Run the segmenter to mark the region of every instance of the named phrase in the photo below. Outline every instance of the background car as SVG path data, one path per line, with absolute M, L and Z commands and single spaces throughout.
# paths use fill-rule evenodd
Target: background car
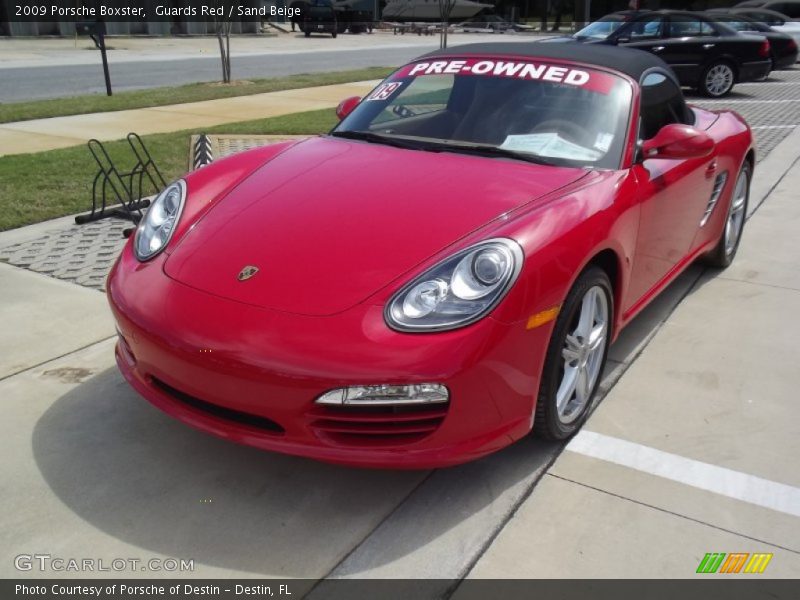
M 506 20 L 497 15 L 484 15 L 471 18 L 456 25 L 465 32 L 488 33 L 486 32 L 497 33 L 504 33 L 508 31 L 519 32 L 532 31 L 533 27 L 525 24 L 515 23 Z
M 657 55 L 672 67 L 682 85 L 695 88 L 705 95 L 712 97 L 722 97 L 732 90 L 735 83 L 762 79 L 768 75 L 771 68 L 769 41 L 763 36 L 743 35 L 703 14 L 679 11 L 661 10 L 657 11 L 624 11 L 608 15 L 577 32 L 569 39 L 583 43 L 617 44 L 648 51 Z M 543 42 L 564 40 L 563 37 Z
M 761 23 L 743 15 L 716 12 L 718 13 L 709 13 L 712 19 L 736 30 L 741 33 L 753 33 L 762 35 L 770 41 L 770 55 L 773 70 L 791 67 L 797 62 L 798 54 L 798 44 L 792 36 L 772 29 L 768 25 Z
M 205 166 L 169 186 L 155 199 L 111 271 L 106 288 L 119 333 L 116 355 L 122 375 L 150 402 L 185 423 L 225 439 L 266 449 L 352 465 L 423 468 L 466 462 L 498 450 L 534 431 L 547 439 L 565 439 L 576 433 L 590 413 L 612 339 L 697 258 L 719 269 L 732 264 L 741 237 L 754 163 L 751 129 L 738 114 L 687 106 L 673 71 L 654 54 L 610 46 L 508 43 L 463 45 L 426 54 L 398 69 L 363 98 L 346 98 L 336 110 L 341 122 L 327 135 L 253 149 Z
M 800 22 L 789 19 L 786 15 L 770 10 L 758 8 L 725 8 L 721 9 L 711 9 L 706 12 L 713 13 L 722 12 L 737 15 L 742 15 L 768 26 L 774 30 L 784 33 L 793 37 L 798 44 L 800 44 Z
M 785 15 L 791 19 L 800 19 L 800 0 L 746 0 L 735 5 L 735 8 L 756 8 L 774 11 Z
M 338 25 L 336 12 L 330 2 L 326 0 L 312 0 L 302 15 L 302 30 L 307 38 L 312 33 L 327 33 L 331 34 L 333 38 L 337 38 L 338 29 Z

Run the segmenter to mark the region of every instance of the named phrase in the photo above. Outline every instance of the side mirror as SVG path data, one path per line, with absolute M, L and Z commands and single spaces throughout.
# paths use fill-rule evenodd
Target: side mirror
M 340 121 L 349 115 L 352 111 L 360 102 L 361 98 L 357 96 L 353 96 L 345 99 L 337 106 L 336 110 L 336 114 Z
M 644 159 L 653 158 L 679 159 L 694 158 L 700 158 L 708 155 L 714 149 L 714 141 L 708 134 L 691 126 L 682 124 L 670 124 L 661 128 L 653 138 L 645 141 L 642 146 L 642 155 Z

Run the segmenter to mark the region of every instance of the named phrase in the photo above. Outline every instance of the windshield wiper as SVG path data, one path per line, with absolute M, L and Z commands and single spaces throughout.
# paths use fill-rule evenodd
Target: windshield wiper
M 495 157 L 508 158 L 549 166 L 557 166 L 557 163 L 546 160 L 540 157 L 495 146 L 473 145 L 449 144 L 442 144 L 438 147 L 443 150 L 484 156 Z
M 542 158 L 495 146 L 471 144 L 453 144 L 438 142 L 411 142 L 370 132 L 360 131 L 333 131 L 331 136 L 383 144 L 400 148 L 433 152 L 449 151 L 482 156 L 509 158 L 549 166 L 557 166 L 557 163 L 546 160 Z
M 423 149 L 418 145 L 413 143 L 401 141 L 399 139 L 370 132 L 358 131 L 333 131 L 329 135 L 346 139 L 360 140 L 372 143 L 376 143 L 383 144 L 399 148 L 416 150 Z

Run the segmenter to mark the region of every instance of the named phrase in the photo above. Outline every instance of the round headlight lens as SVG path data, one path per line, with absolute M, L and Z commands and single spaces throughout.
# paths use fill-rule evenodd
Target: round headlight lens
M 488 249 L 483 251 L 473 258 L 472 269 L 475 278 L 484 285 L 489 286 L 496 284 L 502 277 L 507 267 L 507 257 L 496 249 Z
M 134 249 L 136 257 L 142 261 L 150 259 L 160 252 L 166 246 L 179 219 L 185 201 L 186 187 L 184 180 L 179 180 L 162 191 L 151 204 L 137 230 L 134 242 Z
M 498 286 L 513 262 L 510 251 L 506 248 L 498 246 L 490 246 L 467 255 L 461 260 L 453 273 L 452 280 L 450 284 L 453 294 L 460 299 L 467 300 L 479 299 L 488 295 Z
M 502 298 L 516 279 L 521 269 L 524 256 L 521 248 L 515 241 L 504 238 L 495 238 L 475 245 L 459 252 L 437 264 L 397 293 L 388 304 L 385 313 L 386 322 L 392 327 L 404 331 L 439 331 L 456 328 L 476 321 L 491 310 Z
M 448 287 L 446 283 L 438 279 L 421 282 L 413 287 L 406 296 L 403 302 L 403 313 L 412 318 L 421 318 L 431 313 L 446 295 Z

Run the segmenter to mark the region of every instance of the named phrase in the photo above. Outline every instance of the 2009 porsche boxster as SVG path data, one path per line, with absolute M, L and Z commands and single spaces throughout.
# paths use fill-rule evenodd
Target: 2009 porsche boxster
M 578 430 L 591 407 L 611 342 L 636 314 L 696 258 L 724 268 L 735 256 L 743 227 L 755 157 L 750 129 L 736 113 L 687 107 L 672 71 L 654 55 L 624 48 L 558 44 L 480 44 L 433 52 L 403 66 L 362 99 L 350 98 L 337 108 L 341 121 L 328 135 L 256 149 L 215 162 L 171 185 L 157 197 L 112 270 L 106 287 L 119 332 L 116 361 L 127 380 L 156 407 L 201 430 L 260 448 L 357 466 L 430 467 L 464 462 L 496 451 L 534 430 L 549 439 L 565 439 Z

